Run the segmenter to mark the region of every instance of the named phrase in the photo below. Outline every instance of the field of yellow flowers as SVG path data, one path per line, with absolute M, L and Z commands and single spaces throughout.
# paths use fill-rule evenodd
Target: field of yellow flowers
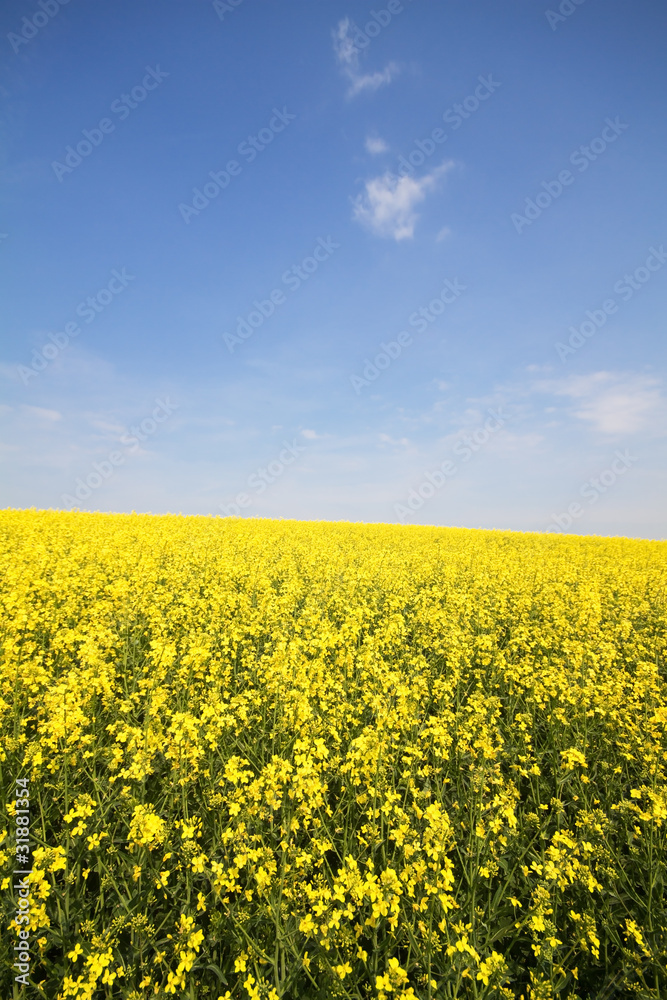
M 7 510 L 0 512 L 1 620 L 0 996 L 69 1000 L 260 1000 L 434 1000 L 442 998 L 613 998 L 667 996 L 667 787 L 666 682 L 667 542 L 419 527 L 192 517 Z

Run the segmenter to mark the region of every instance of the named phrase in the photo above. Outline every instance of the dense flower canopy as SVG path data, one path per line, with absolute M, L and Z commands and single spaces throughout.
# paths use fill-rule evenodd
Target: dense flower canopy
M 26 778 L 30 805 L 30 978 L 45 998 L 321 998 L 587 997 L 665 988 L 666 685 L 665 670 L 667 543 L 383 525 L 8 510 L 0 513 L 2 592 L 1 736 L 2 996 L 13 995 L 17 899 L 13 874 L 20 862 L 14 782 Z

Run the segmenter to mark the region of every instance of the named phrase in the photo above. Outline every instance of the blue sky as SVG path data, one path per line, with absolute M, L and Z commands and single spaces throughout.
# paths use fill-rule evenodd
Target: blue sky
M 2 506 L 282 517 L 665 537 L 666 433 L 664 322 L 667 256 L 664 38 L 667 10 L 658 0 L 511 3 L 416 0 L 389 3 L 162 0 L 158 3 L 9 0 L 0 13 L 2 160 L 0 167 Z

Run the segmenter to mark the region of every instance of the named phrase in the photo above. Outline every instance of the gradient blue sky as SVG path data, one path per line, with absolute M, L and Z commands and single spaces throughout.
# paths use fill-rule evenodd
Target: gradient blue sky
M 175 0 L 106 2 L 7 0 L 0 15 L 2 138 L 0 209 L 3 506 L 213 514 L 429 524 L 665 537 L 666 433 L 664 319 L 667 259 L 665 106 L 667 8 L 656 0 L 586 0 L 582 3 L 407 0 L 387 3 Z M 194 214 L 183 207 L 233 160 L 226 187 Z M 237 326 L 274 293 L 273 312 L 243 341 Z M 86 129 L 98 143 L 79 163 L 65 152 L 83 141 Z

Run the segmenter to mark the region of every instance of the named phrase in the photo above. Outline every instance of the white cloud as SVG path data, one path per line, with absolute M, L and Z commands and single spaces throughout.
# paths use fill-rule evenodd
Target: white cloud
M 616 373 L 601 371 L 586 375 L 575 375 L 562 379 L 535 383 L 535 389 L 571 399 L 575 407 L 572 412 L 575 417 L 592 425 L 594 430 L 607 435 L 631 434 L 646 431 L 664 432 L 667 412 L 664 398 L 660 392 L 661 381 L 653 377 L 631 373 Z
M 384 433 L 379 433 L 379 439 L 382 444 L 389 444 L 395 446 L 409 447 L 411 442 L 407 437 L 395 438 L 388 434 Z
M 451 229 L 446 226 L 439 230 L 436 236 L 436 242 L 440 242 L 442 241 L 451 235 Z
M 351 80 L 351 85 L 348 91 L 348 96 L 352 97 L 365 90 L 375 91 L 384 85 L 388 85 L 395 77 L 399 71 L 395 63 L 391 62 L 381 71 L 377 71 L 373 73 L 359 75 L 353 72 L 348 74 Z
M 334 43 L 334 49 L 339 63 L 346 67 L 355 68 L 358 66 L 358 51 L 350 35 L 351 24 L 348 17 L 340 21 L 337 28 L 333 33 Z
M 365 147 L 368 152 L 373 155 L 380 154 L 388 150 L 388 145 L 381 137 L 368 136 L 365 141 Z
M 354 209 L 353 217 L 377 236 L 399 240 L 413 237 L 418 216 L 414 208 L 424 200 L 427 194 L 434 189 L 438 181 L 453 165 L 452 160 L 443 164 L 421 178 L 415 178 L 408 176 L 398 177 L 388 172 L 365 183 L 365 194 L 357 196 L 353 201 Z
M 349 79 L 350 83 L 347 96 L 352 97 L 365 90 L 374 91 L 391 82 L 399 72 L 399 67 L 391 61 L 382 71 L 377 71 L 373 73 L 362 73 L 359 64 L 359 51 L 351 36 L 352 25 L 348 17 L 339 22 L 337 29 L 333 32 L 334 46 L 334 51 L 343 73 Z
M 320 438 L 320 435 L 317 434 L 317 432 L 311 429 L 305 429 L 301 432 L 303 437 L 309 440 L 315 440 Z
M 121 424 L 107 420 L 104 416 L 98 416 L 96 413 L 88 416 L 89 424 L 96 429 L 103 432 L 105 435 L 110 434 L 117 437 L 125 431 L 125 427 Z
M 28 405 L 23 405 L 22 410 L 29 415 L 45 421 L 54 422 L 61 420 L 62 414 L 58 411 L 50 409 Z

